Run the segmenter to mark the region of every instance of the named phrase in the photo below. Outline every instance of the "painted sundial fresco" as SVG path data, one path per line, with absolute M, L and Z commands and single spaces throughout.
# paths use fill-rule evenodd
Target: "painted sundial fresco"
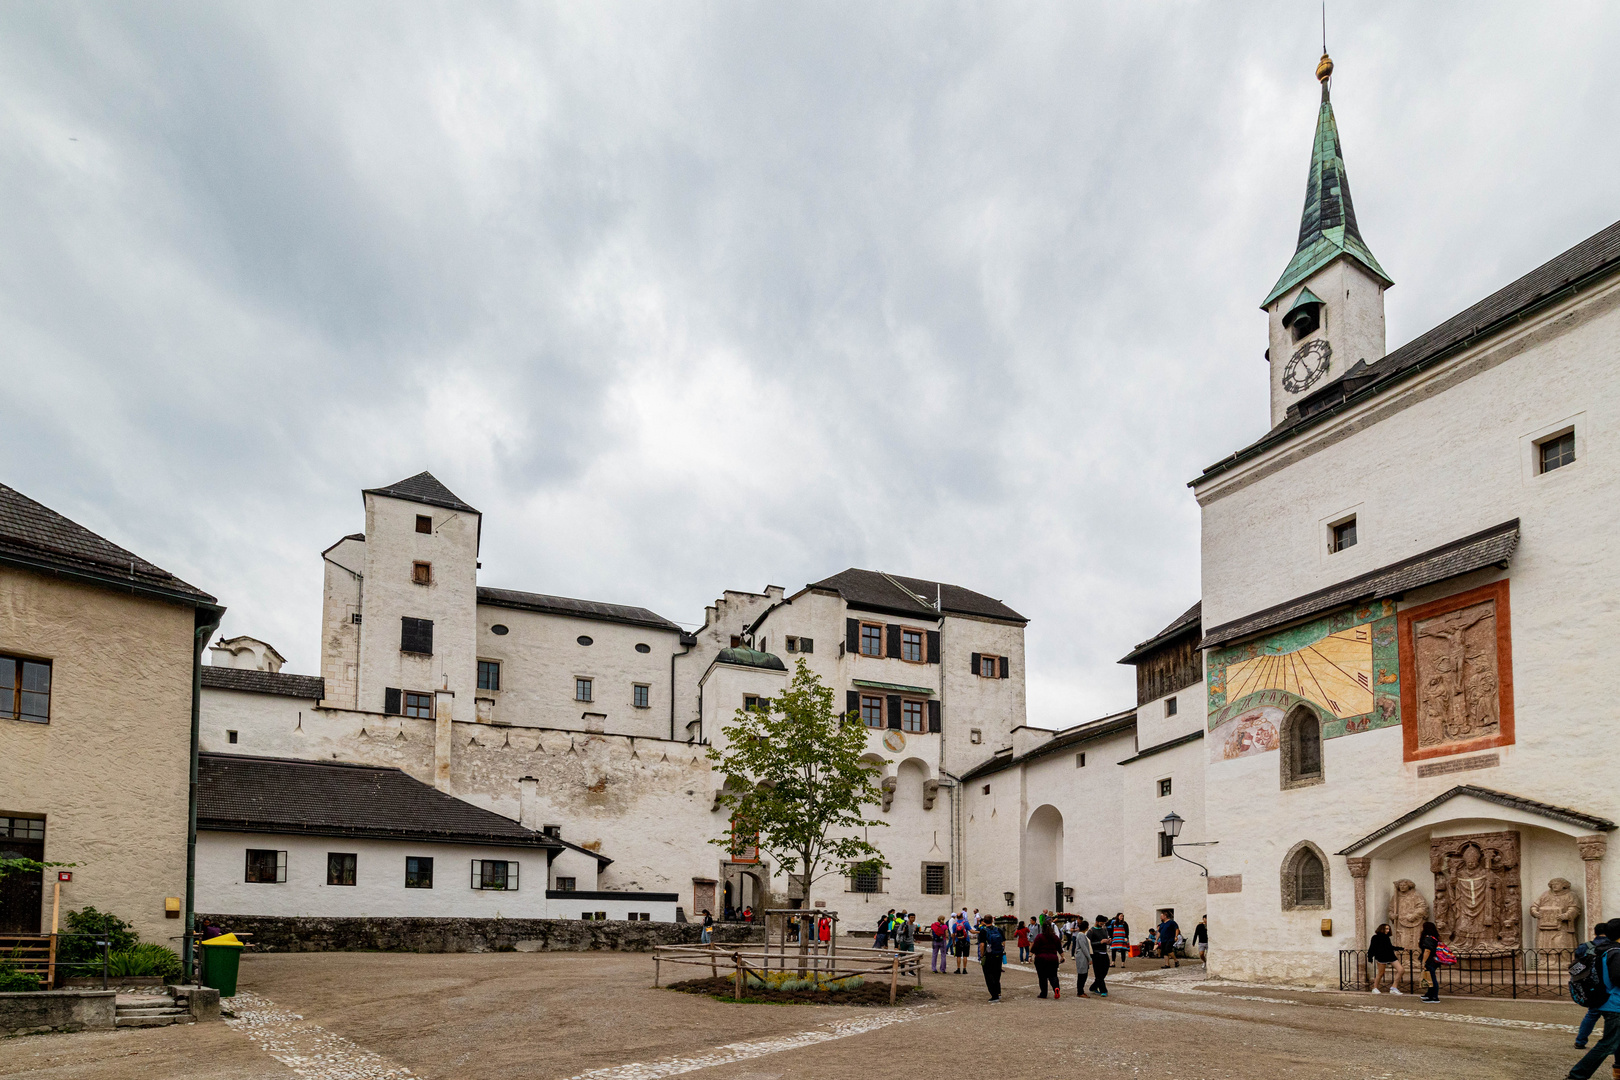
M 1322 719 L 1324 739 L 1401 724 L 1395 608 L 1393 602 L 1381 601 L 1340 612 L 1226 649 L 1213 651 L 1208 658 L 1210 752 L 1212 762 L 1276 750 L 1284 719 L 1299 703 L 1307 703 Z

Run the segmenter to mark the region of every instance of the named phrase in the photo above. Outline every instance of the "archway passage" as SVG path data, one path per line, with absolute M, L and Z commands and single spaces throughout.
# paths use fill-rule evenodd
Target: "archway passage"
M 1023 868 L 1019 906 L 1032 914 L 1050 906 L 1052 910 L 1060 910 L 1064 907 L 1062 899 L 1064 824 L 1062 814 L 1052 805 L 1046 804 L 1034 810 L 1025 826 L 1023 838 Z

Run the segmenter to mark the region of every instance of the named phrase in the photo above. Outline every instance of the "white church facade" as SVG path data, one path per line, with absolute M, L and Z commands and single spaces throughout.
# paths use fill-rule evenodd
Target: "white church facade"
M 1552 947 L 1594 924 L 1620 885 L 1608 838 L 1620 816 L 1620 786 L 1605 781 L 1612 707 L 1602 676 L 1617 658 L 1616 408 L 1620 403 L 1620 224 L 1601 232 L 1398 349 L 1385 353 L 1383 295 L 1393 283 L 1360 234 L 1328 93 L 1327 58 L 1298 249 L 1267 299 L 1271 429 L 1191 482 L 1201 513 L 1202 599 L 1122 658 L 1138 671 L 1135 707 L 1057 731 L 1031 724 L 1025 700 L 1025 618 L 1003 601 L 954 585 L 854 568 L 802 587 L 724 592 L 694 633 L 644 608 L 487 587 L 477 581 L 482 515 L 427 473 L 364 493 L 365 527 L 326 550 L 320 676 L 289 675 L 249 638 L 225 642 L 203 680 L 202 748 L 209 753 L 386 767 L 536 835 L 547 899 L 584 884 L 667 918 L 790 899 L 789 878 L 750 853 L 728 858 L 708 842 L 728 829 L 705 753 L 736 709 L 778 694 L 801 658 L 868 727 L 868 757 L 882 784 L 882 875 L 824 879 L 802 898 L 862 927 L 891 907 L 929 919 L 953 906 L 1024 916 L 1047 908 L 1128 917 L 1136 937 L 1164 910 L 1188 928 L 1209 913 L 1213 974 L 1325 985 L 1389 912 L 1430 915 L 1459 947 L 1492 954 Z M 202 911 L 226 882 L 199 878 Z M 1169 816 L 1182 823 L 1176 844 L 1160 831 Z

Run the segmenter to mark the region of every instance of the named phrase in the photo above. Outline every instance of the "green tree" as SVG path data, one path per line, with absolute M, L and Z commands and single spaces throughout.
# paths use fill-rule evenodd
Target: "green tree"
M 862 756 L 866 746 L 867 730 L 855 713 L 841 714 L 834 709 L 834 691 L 819 680 L 800 658 L 789 688 L 775 699 L 762 699 L 756 709 L 737 709 L 733 722 L 725 727 L 725 750 L 710 746 L 706 755 L 725 779 L 721 800 L 731 813 L 731 833 L 709 842 L 732 851 L 758 844 L 784 872 L 802 874 L 806 896 L 816 880 L 833 873 L 886 868 L 881 852 L 865 839 L 865 827 L 888 824 L 865 816 L 864 808 L 881 802 L 882 794 Z

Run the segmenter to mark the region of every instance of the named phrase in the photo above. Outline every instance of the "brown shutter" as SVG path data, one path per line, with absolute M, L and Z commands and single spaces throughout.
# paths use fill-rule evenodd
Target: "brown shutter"
M 936 699 L 932 699 L 927 702 L 928 724 L 928 732 L 938 734 L 941 730 L 941 703 Z
M 901 717 L 902 705 L 900 695 L 888 695 L 886 704 L 887 720 L 887 728 L 900 731 L 902 724 Z
M 1009 679 L 1009 658 L 1003 655 L 1000 659 L 1000 672 L 999 677 L 1002 679 Z
M 384 712 L 393 715 L 399 715 L 402 711 L 402 691 L 398 688 L 385 688 L 385 705 Z
M 860 695 L 858 691 L 854 690 L 849 690 L 846 695 L 846 703 L 847 707 L 846 712 L 855 714 L 856 719 L 860 719 Z
M 898 624 L 890 624 L 886 626 L 887 634 L 886 656 L 893 658 L 899 658 L 902 654 L 901 634 L 903 628 Z
M 982 654 L 976 652 L 971 654 L 971 670 L 974 675 L 979 675 L 981 671 Z
M 941 644 L 941 636 L 939 631 L 929 630 L 927 634 L 927 646 L 926 659 L 929 664 L 940 664 Z
M 846 618 L 846 651 L 850 654 L 858 654 L 860 645 L 860 626 L 858 620 L 851 618 Z

